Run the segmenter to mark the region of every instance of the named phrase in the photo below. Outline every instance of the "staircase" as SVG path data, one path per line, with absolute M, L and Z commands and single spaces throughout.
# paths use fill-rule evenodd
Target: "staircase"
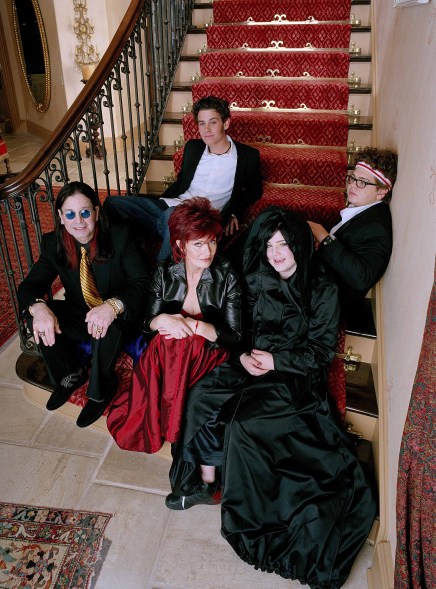
M 275 24 L 253 24 L 247 28 L 242 22 L 217 22 L 216 13 L 228 15 L 232 2 L 213 2 L 202 0 L 196 3 L 160 131 L 159 146 L 154 153 L 140 193 L 158 197 L 177 174 L 181 160 L 181 149 L 185 140 L 198 137 L 193 119 L 188 113 L 194 100 L 208 94 L 216 94 L 238 104 L 232 110 L 231 137 L 255 146 L 261 153 L 263 177 L 266 181 L 263 198 L 248 212 L 246 222 L 250 221 L 269 204 L 290 205 L 312 219 L 331 227 L 344 204 L 343 187 L 346 169 L 352 167 L 360 147 L 372 144 L 371 93 L 371 0 L 351 0 L 351 14 L 339 22 L 313 21 L 286 23 L 283 15 L 274 17 L 274 2 L 269 3 Z M 352 354 L 361 356 L 360 362 L 345 361 L 347 398 L 346 420 L 363 439 L 359 449 L 363 459 L 372 463 L 371 445 L 377 431 L 378 409 L 376 390 L 377 339 L 375 324 L 376 303 L 372 294 L 348 321 L 344 353 L 352 346 Z M 295 95 L 298 104 L 310 101 L 314 86 L 322 94 L 326 66 L 335 83 L 332 109 L 327 104 L 333 100 L 331 86 L 318 106 L 304 110 L 295 106 Z M 269 98 L 275 102 L 272 108 L 259 104 L 257 87 L 268 82 Z M 238 21 L 255 14 L 256 2 L 247 3 L 247 14 L 237 15 Z M 300 49 L 309 41 L 315 49 Z M 336 45 L 346 37 L 348 46 Z

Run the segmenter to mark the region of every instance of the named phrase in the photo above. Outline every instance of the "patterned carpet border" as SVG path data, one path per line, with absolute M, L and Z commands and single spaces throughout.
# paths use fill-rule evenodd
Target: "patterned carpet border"
M 73 589 L 78 588 L 87 589 L 99 564 L 104 532 L 113 514 L 104 513 L 59 509 L 10 503 L 0 503 L 0 588 L 15 589 Z

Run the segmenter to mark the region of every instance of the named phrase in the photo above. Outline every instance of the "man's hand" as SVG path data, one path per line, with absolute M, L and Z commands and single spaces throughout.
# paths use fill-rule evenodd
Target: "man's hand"
M 48 346 L 53 346 L 55 342 L 55 333 L 60 334 L 61 332 L 58 321 L 52 310 L 44 303 L 36 303 L 32 305 L 33 321 L 33 328 L 34 338 L 37 346 L 40 342 Z
M 308 221 L 308 223 L 315 239 L 319 244 L 323 239 L 329 235 L 328 231 L 320 224 L 314 222 Z
M 90 309 L 85 317 L 85 321 L 88 325 L 88 333 L 97 340 L 106 336 L 108 328 L 115 319 L 115 314 L 112 306 L 107 302 Z
M 231 235 L 235 232 L 239 230 L 239 224 L 238 220 L 236 216 L 232 214 L 229 221 L 226 226 L 225 229 L 225 234 L 226 236 Z

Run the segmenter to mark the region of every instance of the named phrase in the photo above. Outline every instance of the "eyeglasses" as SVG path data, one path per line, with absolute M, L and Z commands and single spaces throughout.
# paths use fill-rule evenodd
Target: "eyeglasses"
M 90 209 L 84 208 L 78 213 L 81 218 L 86 220 L 90 217 L 94 209 Z M 76 216 L 76 212 L 72 210 L 67 210 L 67 211 L 63 213 L 66 219 L 69 220 L 73 220 Z
M 355 182 L 357 187 L 361 189 L 363 189 L 368 185 L 374 186 L 378 186 L 378 184 L 373 183 L 365 181 L 361 179 L 358 179 L 352 175 L 348 175 L 347 174 L 346 179 L 347 184 L 352 184 L 352 182 Z

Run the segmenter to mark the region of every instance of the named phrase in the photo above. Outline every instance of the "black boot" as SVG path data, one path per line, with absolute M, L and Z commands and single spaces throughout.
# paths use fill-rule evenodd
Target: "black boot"
M 192 494 L 184 496 L 177 496 L 172 493 L 167 496 L 165 500 L 165 503 L 168 508 L 174 510 L 185 510 L 196 505 L 204 504 L 207 505 L 215 505 L 220 503 L 221 499 L 221 491 L 219 485 L 215 482 L 211 483 L 202 483 Z

